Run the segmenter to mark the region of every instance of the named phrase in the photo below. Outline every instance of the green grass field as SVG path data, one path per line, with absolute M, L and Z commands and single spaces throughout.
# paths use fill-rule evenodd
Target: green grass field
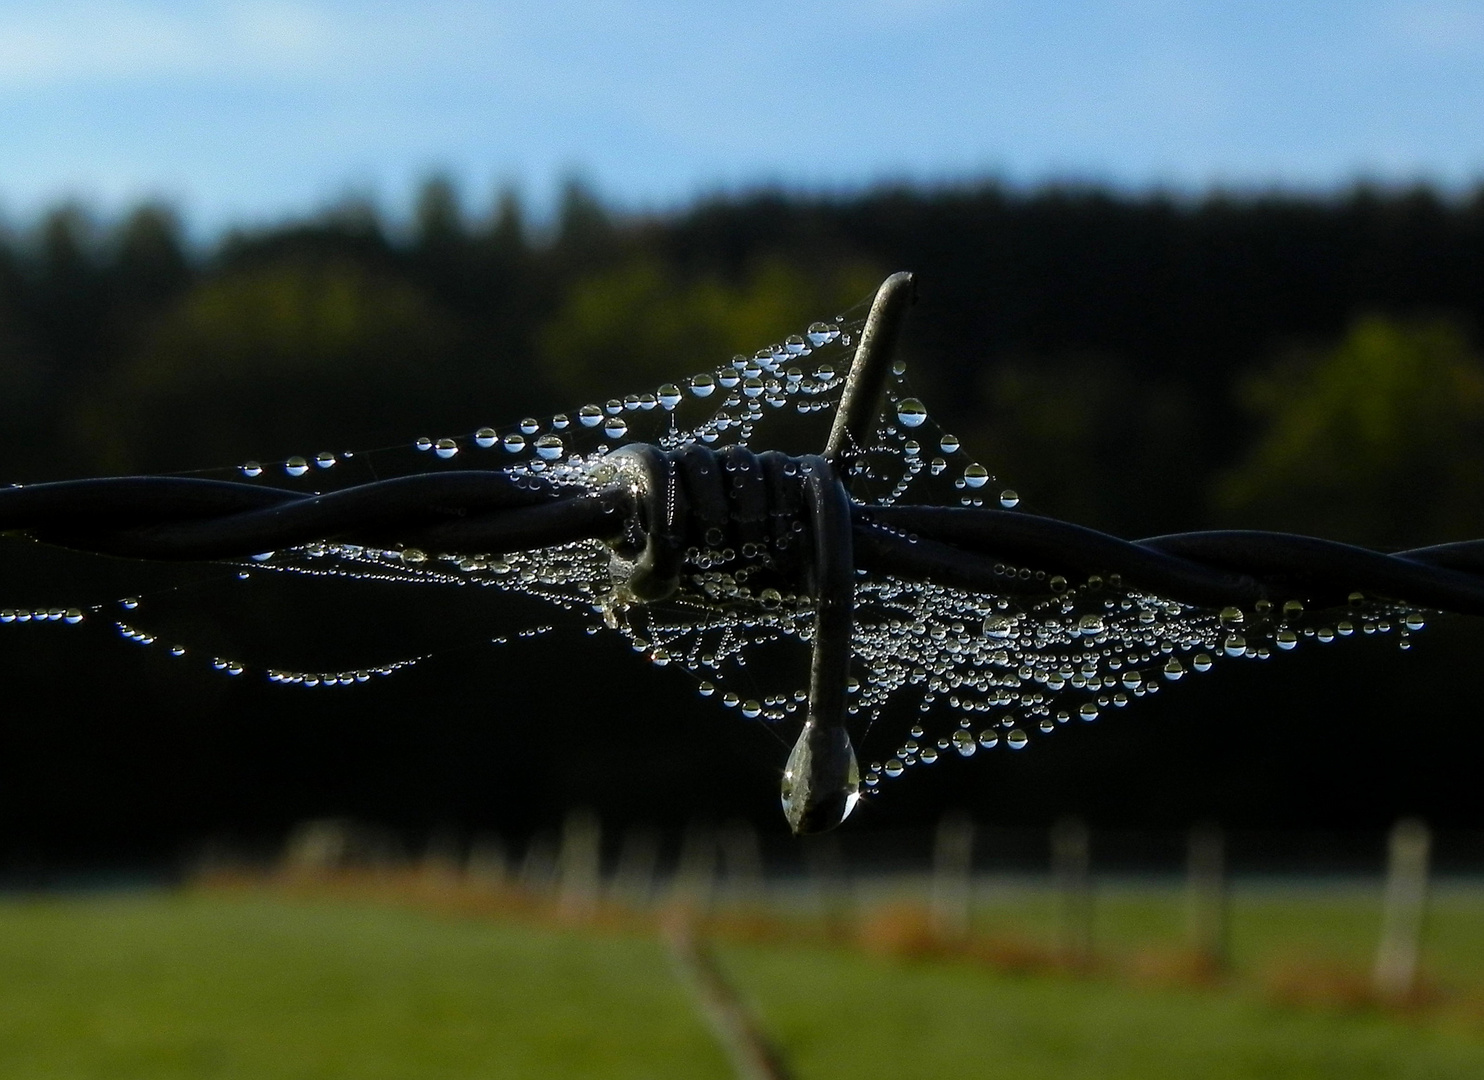
M 529 922 L 466 918 L 348 900 L 309 900 L 246 892 L 29 899 L 0 902 L 0 1075 L 10 1080 L 230 1078 L 726 1077 L 727 1067 L 658 943 L 642 935 L 562 930 Z M 958 962 L 902 960 L 819 946 L 728 945 L 719 950 L 723 965 L 803 1079 L 833 1077 L 1136 1078 L 1427 1078 L 1484 1077 L 1484 1015 L 1457 1008 L 1408 1016 L 1275 1005 L 1244 984 L 1224 989 L 1144 988 L 1113 977 L 1013 976 Z M 1331 910 L 1275 899 L 1268 910 L 1240 905 L 1234 934 L 1240 950 L 1280 954 L 1298 939 L 1304 956 L 1363 959 L 1360 904 Z M 1171 912 L 1131 896 L 1102 904 L 1102 918 L 1130 949 L 1167 931 Z M 1447 933 L 1477 949 L 1480 902 Z M 1459 978 L 1479 971 L 1476 951 L 1449 961 Z M 1315 926 L 1328 927 L 1329 938 L 1310 941 Z

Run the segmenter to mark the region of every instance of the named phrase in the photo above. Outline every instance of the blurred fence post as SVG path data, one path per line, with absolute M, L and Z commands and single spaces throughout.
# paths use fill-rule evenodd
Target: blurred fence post
M 551 887 L 555 876 L 557 855 L 553 840 L 549 833 L 542 832 L 530 837 L 520 865 L 517 880 L 520 887 L 529 892 L 547 892 Z
M 961 940 L 969 937 L 972 927 L 973 882 L 972 867 L 975 830 L 973 821 L 963 812 L 950 812 L 940 819 L 935 835 L 931 889 L 931 904 L 934 927 L 937 934 L 946 939 Z
M 464 867 L 464 879 L 469 884 L 486 888 L 498 889 L 506 886 L 509 873 L 508 855 L 502 839 L 497 833 L 478 836 L 471 844 L 466 856 Z
M 842 936 L 847 932 L 851 911 L 850 883 L 838 837 L 833 832 L 803 836 L 801 845 L 804 856 L 809 889 L 812 893 L 826 932 L 833 936 Z
M 1189 832 L 1187 852 L 1187 891 L 1189 944 L 1196 961 L 1204 971 L 1213 974 L 1225 971 L 1229 962 L 1228 943 L 1228 884 L 1223 832 L 1216 826 L 1208 823 L 1195 825 Z
M 1058 947 L 1064 962 L 1075 968 L 1084 968 L 1090 963 L 1092 952 L 1092 928 L 1093 912 L 1090 871 L 1090 837 L 1088 828 L 1079 817 L 1063 817 L 1054 824 L 1050 833 L 1053 876 L 1058 904 Z
M 725 875 L 725 888 L 727 900 L 734 903 L 755 904 L 762 900 L 766 889 L 766 880 L 760 843 L 756 829 L 748 820 L 734 820 L 721 831 L 720 843 Z
M 634 908 L 644 908 L 653 902 L 655 894 L 655 877 L 658 861 L 658 839 L 654 831 L 647 827 L 631 827 L 626 833 L 620 851 L 616 868 L 609 887 L 609 898 Z
M 717 844 L 715 834 L 709 824 L 693 821 L 686 827 L 671 889 L 671 902 L 698 918 L 709 913 L 713 899 L 717 866 Z
M 600 878 L 601 826 L 596 816 L 586 808 L 571 810 L 564 823 L 557 863 L 558 908 L 564 918 L 589 919 L 596 911 Z
M 1383 906 L 1382 931 L 1373 973 L 1373 985 L 1377 995 L 1385 1000 L 1402 1001 L 1412 996 L 1416 988 L 1428 893 L 1431 834 L 1424 822 L 1414 818 L 1405 818 L 1396 823 L 1389 836 L 1387 870 Z

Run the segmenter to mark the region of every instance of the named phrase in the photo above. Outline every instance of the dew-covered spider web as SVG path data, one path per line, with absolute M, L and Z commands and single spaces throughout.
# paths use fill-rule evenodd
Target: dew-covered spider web
M 1421 610 L 1355 596 L 1349 609 L 1308 613 L 1297 600 L 1215 611 L 1128 589 L 1115 575 L 1071 580 L 1034 566 L 1002 566 L 1031 591 L 1004 595 L 858 571 L 850 710 L 856 744 L 870 763 L 862 778 L 867 791 L 950 754 L 967 758 L 1002 747 L 1018 749 L 1065 726 L 1090 721 L 1231 658 L 1264 659 L 1307 642 L 1355 635 L 1396 634 L 1402 649 L 1424 621 Z M 771 559 L 764 545 L 692 549 L 681 593 L 661 603 L 625 605 L 615 597 L 608 547 L 595 539 L 528 552 L 390 550 L 327 541 L 261 554 L 237 568 L 240 575 L 268 572 L 364 582 L 496 589 L 528 596 L 567 613 L 590 633 L 617 632 L 651 664 L 689 672 L 700 694 L 761 723 L 803 719 L 814 611 L 810 597 L 749 584 Z M 321 451 L 274 461 L 250 461 L 220 472 L 260 483 L 324 492 L 375 477 L 459 468 L 500 469 L 515 480 L 594 492 L 610 481 L 602 456 L 626 443 L 647 442 L 672 451 L 692 444 L 815 453 L 825 442 L 862 325 L 863 308 L 810 326 L 776 344 L 645 391 L 581 404 L 567 412 L 450 435 L 427 433 L 398 446 L 351 452 Z M 904 363 L 897 362 L 874 439 L 849 480 L 857 503 L 1017 507 L 1021 498 L 943 428 L 911 390 Z M 63 623 L 109 618 L 124 638 L 186 656 L 191 650 L 144 627 L 139 598 L 88 607 L 0 608 L 0 624 Z M 286 686 L 323 688 L 361 684 L 420 662 L 424 654 L 337 670 L 306 670 L 287 662 L 263 667 L 237 657 L 210 655 L 211 666 L 230 678 L 254 673 Z M 759 687 L 759 656 L 782 649 L 796 654 L 794 662 L 767 667 L 776 684 Z M 551 630 L 542 625 L 486 636 L 494 644 Z

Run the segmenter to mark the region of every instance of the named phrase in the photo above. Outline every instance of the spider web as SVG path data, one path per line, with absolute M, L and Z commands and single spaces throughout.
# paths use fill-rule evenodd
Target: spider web
M 907 738 L 887 741 L 862 778 L 867 790 L 950 753 L 966 758 L 1002 746 L 1016 750 L 1075 721 L 1089 721 L 1230 658 L 1265 660 L 1308 640 L 1324 642 L 1355 634 L 1397 634 L 1403 649 L 1423 622 L 1419 609 L 1352 598 L 1353 610 L 1308 614 L 1299 602 L 1210 610 L 1124 588 L 1116 575 L 1070 580 L 1031 566 L 1002 569 L 1045 588 L 1010 597 L 886 575 L 857 575 L 851 706 L 858 741 L 907 726 Z M 661 604 L 615 604 L 608 548 L 596 540 L 510 553 L 375 548 L 325 542 L 260 554 L 242 569 L 369 582 L 490 588 L 523 595 L 574 614 L 592 632 L 617 631 L 654 666 L 684 668 L 696 681 L 698 692 L 748 717 L 774 723 L 800 717 L 807 706 L 805 651 L 813 635 L 814 609 L 809 598 L 747 583 L 766 558 L 760 551 L 709 549 L 688 551 L 688 575 L 680 595 Z M 357 453 L 326 452 L 238 466 L 241 477 L 320 491 L 346 486 L 368 462 L 378 475 L 465 468 L 498 469 L 520 482 L 540 481 L 591 492 L 603 486 L 602 456 L 629 442 L 650 442 L 670 451 L 690 445 L 809 451 L 824 445 L 862 325 L 863 306 L 754 353 L 621 399 L 587 402 L 565 413 Z M 853 499 L 874 506 L 900 502 L 1014 508 L 1020 498 L 967 453 L 912 394 L 902 363 L 895 364 L 884 413 L 850 480 Z M 258 669 L 275 683 L 309 687 L 353 686 L 416 664 L 428 654 L 344 670 Z M 0 623 L 79 622 L 105 608 L 0 609 Z M 759 686 L 757 656 L 781 646 L 799 657 L 775 685 Z M 132 622 L 138 600 L 128 598 L 115 625 L 122 637 L 149 646 L 160 639 Z M 235 659 L 216 656 L 211 665 L 230 677 L 255 669 Z M 551 628 L 541 625 L 518 633 L 533 637 Z

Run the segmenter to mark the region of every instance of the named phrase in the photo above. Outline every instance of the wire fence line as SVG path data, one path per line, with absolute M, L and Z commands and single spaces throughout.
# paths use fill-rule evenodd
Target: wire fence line
M 601 459 L 590 484 L 558 484 L 540 477 L 484 469 L 415 474 L 313 495 L 234 481 L 151 476 L 86 479 L 0 489 L 0 530 L 90 552 L 162 561 L 239 559 L 319 541 L 444 552 L 508 553 L 597 540 L 614 550 L 614 590 L 631 603 L 666 599 L 699 569 L 694 556 L 717 534 L 741 548 L 763 544 L 775 571 L 815 606 L 808 716 L 784 777 L 784 810 L 798 833 L 831 828 L 848 814 L 858 780 L 846 716 L 857 571 L 929 582 L 1000 596 L 1049 594 L 1048 580 L 1101 576 L 1121 587 L 1200 608 L 1251 607 L 1296 599 L 1317 609 L 1345 604 L 1353 595 L 1466 615 L 1484 615 L 1484 539 L 1385 553 L 1314 537 L 1244 530 L 1189 532 L 1129 541 L 1051 517 L 991 508 L 869 504 L 852 501 L 848 488 L 879 420 L 899 329 L 914 295 L 912 275 L 899 272 L 882 283 L 866 320 L 823 454 L 796 457 L 734 445 L 717 451 L 697 444 L 674 450 L 629 443 Z

